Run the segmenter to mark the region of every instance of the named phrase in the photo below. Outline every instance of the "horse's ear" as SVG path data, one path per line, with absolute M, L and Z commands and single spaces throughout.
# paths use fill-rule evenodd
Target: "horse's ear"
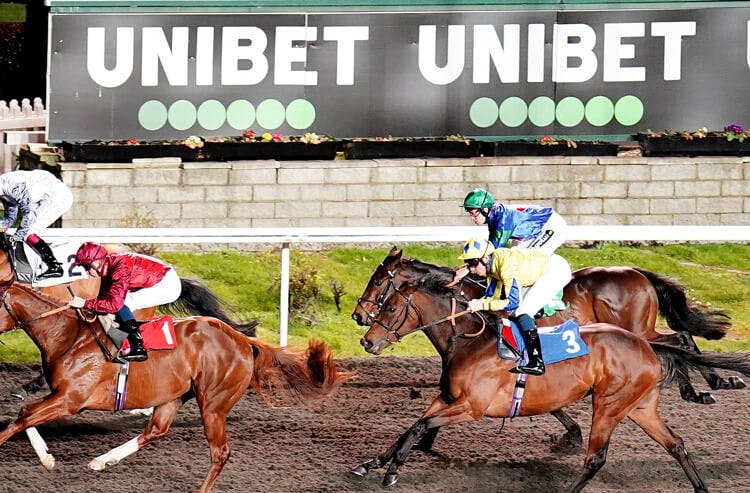
M 394 245 L 391 249 L 388 255 L 389 256 L 393 256 L 397 254 L 398 252 L 398 248 Z

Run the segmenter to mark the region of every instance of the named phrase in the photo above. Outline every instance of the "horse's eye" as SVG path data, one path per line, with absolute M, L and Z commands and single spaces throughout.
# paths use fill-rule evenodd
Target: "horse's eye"
M 388 311 L 392 313 L 396 311 L 396 308 L 394 307 L 390 307 L 389 306 Z
M 375 281 L 374 284 L 375 286 L 379 286 L 382 285 L 383 280 L 377 280 L 379 281 Z

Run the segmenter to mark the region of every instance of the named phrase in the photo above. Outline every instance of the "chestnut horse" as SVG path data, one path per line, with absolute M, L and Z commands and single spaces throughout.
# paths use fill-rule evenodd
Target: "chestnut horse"
M 566 491 L 579 492 L 605 463 L 609 441 L 616 426 L 627 417 L 667 450 L 680 464 L 696 492 L 708 492 L 685 449 L 683 440 L 665 425 L 658 413 L 659 390 L 662 383 L 671 373 L 674 361 L 684 365 L 717 367 L 734 370 L 750 376 L 750 356 L 713 353 L 698 354 L 660 343 L 653 343 L 611 324 L 599 323 L 581 327 L 581 335 L 591 352 L 587 355 L 548 365 L 545 375 L 527 377 L 520 416 L 531 416 L 560 409 L 591 394 L 593 407 L 592 422 L 583 470 Z M 354 468 L 351 473 L 363 477 L 372 469 L 388 466 L 382 485 L 388 487 L 398 483 L 398 471 L 412 448 L 430 429 L 478 420 L 484 416 L 502 418 L 509 416 L 517 375 L 508 372 L 518 362 L 497 358 L 496 332 L 484 329 L 487 323 L 479 313 L 455 318 L 455 290 L 445 286 L 453 277 L 452 269 L 439 270 L 418 280 L 392 287 L 360 343 L 374 355 L 413 332 L 423 330 L 441 356 L 443 363 L 439 394 L 416 422 L 384 453 Z
M 337 371 L 329 348 L 321 341 L 311 341 L 306 353 L 293 351 L 241 334 L 219 320 L 207 317 L 192 317 L 175 321 L 176 349 L 153 352 L 147 361 L 129 364 L 125 409 L 154 407 L 154 411 L 143 433 L 124 444 L 92 460 L 89 466 L 97 471 L 116 463 L 148 444 L 166 435 L 179 409 L 185 401 L 195 398 L 199 407 L 210 450 L 211 464 L 200 491 L 209 492 L 230 455 L 226 432 L 226 417 L 250 386 L 265 400 L 280 393 L 290 395 L 308 406 L 333 393 L 350 374 Z M 16 419 L 0 432 L 0 445 L 19 432 L 85 410 L 113 411 L 117 379 L 121 365 L 109 361 L 98 344 L 96 327 L 78 317 L 74 310 L 65 309 L 51 317 L 39 317 L 61 306 L 57 300 L 16 282 L 6 258 L 0 264 L 0 280 L 1 310 L 17 321 L 15 326 L 24 330 L 41 351 L 44 372 L 52 393 L 28 404 Z
M 187 278 L 180 278 L 181 284 L 181 290 L 179 298 L 175 302 L 159 307 L 155 306 L 134 310 L 135 319 L 142 320 L 152 317 L 156 314 L 157 309 L 174 315 L 198 315 L 216 318 L 248 336 L 255 336 L 256 332 L 257 321 L 242 322 L 235 320 L 227 313 L 224 302 L 207 287 L 198 280 Z M 97 297 L 101 278 L 89 277 L 78 279 L 70 283 L 46 286 L 38 288 L 41 293 L 59 299 L 61 303 L 72 298 L 71 291 L 83 299 Z M 33 380 L 22 385 L 21 389 L 14 390 L 13 394 L 20 398 L 25 398 L 24 394 L 39 391 L 44 385 L 44 375 L 41 374 Z M 104 245 L 108 253 L 128 253 L 128 249 L 121 245 Z M 6 234 L 2 234 L 0 245 L 5 252 L 10 251 L 11 247 L 10 240 Z M 0 329 L 9 327 L 0 322 Z

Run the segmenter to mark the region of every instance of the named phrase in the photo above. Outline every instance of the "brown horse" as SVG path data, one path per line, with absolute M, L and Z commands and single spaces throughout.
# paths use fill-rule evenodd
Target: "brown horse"
M 723 337 L 729 325 L 727 317 L 719 311 L 702 311 L 688 304 L 684 287 L 674 280 L 645 270 L 626 267 L 589 267 L 574 271 L 572 281 L 564 289 L 563 299 L 570 304 L 568 309 L 537 320 L 539 326 L 556 325 L 568 319 L 574 319 L 580 324 L 603 322 L 619 326 L 649 340 L 685 346 L 691 351 L 699 352 L 691 336 L 698 335 L 712 340 Z M 402 252 L 394 247 L 372 275 L 352 314 L 353 319 L 361 325 L 369 325 L 393 289 L 407 282 L 414 282 L 439 270 L 453 272 L 448 268 L 439 267 L 414 259 L 402 257 Z M 552 411 L 552 415 L 567 429 L 556 448 L 576 447 L 582 444 L 582 433 L 579 425 L 561 409 Z M 689 373 L 686 368 L 676 368 L 676 377 L 682 398 L 690 402 L 709 404 L 716 402 L 712 395 L 706 392 L 696 393 L 690 382 Z M 742 379 L 735 376 L 725 379 L 709 368 L 698 367 L 713 389 L 738 389 L 746 387 Z M 466 276 L 457 291 L 459 301 L 482 297 L 485 286 Z M 421 449 L 430 450 L 439 430 L 437 427 L 431 429 L 417 446 Z M 676 334 L 663 334 L 655 330 L 657 312 L 661 314 Z
M 531 416 L 560 409 L 591 394 L 593 407 L 592 422 L 583 470 L 566 491 L 579 492 L 605 463 L 609 441 L 615 427 L 627 416 L 667 450 L 680 464 L 697 493 L 707 491 L 684 447 L 683 440 L 665 425 L 658 413 L 659 389 L 662 382 L 670 373 L 673 363 L 726 368 L 750 375 L 750 359 L 747 355 L 695 354 L 682 349 L 648 341 L 614 325 L 598 323 L 582 327 L 581 334 L 591 354 L 549 365 L 544 375 L 528 377 L 520 410 L 521 416 Z M 440 381 L 440 392 L 417 421 L 385 453 L 358 466 L 350 472 L 363 477 L 372 469 L 389 465 L 383 481 L 383 486 L 393 486 L 398 480 L 398 470 L 416 442 L 432 428 L 478 420 L 483 417 L 508 417 L 517 376 L 507 371 L 518 362 L 497 358 L 496 332 L 482 329 L 487 325 L 480 314 L 472 314 L 451 320 L 457 293 L 445 286 L 453 277 L 452 270 L 438 270 L 420 280 L 392 288 L 391 294 L 384 299 L 361 343 L 371 353 L 376 354 L 414 331 L 423 330 L 442 358 L 443 369 Z
M 210 491 L 230 454 L 226 432 L 226 417 L 250 386 L 265 400 L 278 395 L 290 395 L 308 406 L 333 393 L 350 374 L 338 372 L 332 359 L 332 352 L 321 341 L 311 341 L 306 353 L 293 351 L 243 335 L 217 319 L 205 317 L 194 317 L 175 321 L 177 348 L 152 353 L 147 361 L 130 364 L 124 409 L 155 407 L 144 432 L 128 442 L 94 459 L 90 464 L 91 469 L 101 470 L 165 435 L 183 403 L 193 398 L 197 400 L 210 449 L 211 465 L 200 491 Z M 24 330 L 41 350 L 44 372 L 51 389 L 50 394 L 27 405 L 18 418 L 0 432 L 0 445 L 20 431 L 87 410 L 113 411 L 117 378 L 121 365 L 110 362 L 100 347 L 95 326 L 79 318 L 73 310 L 66 310 L 45 319 L 39 316 L 61 306 L 58 301 L 14 281 L 14 275 L 7 261 L 0 261 L 0 293 L 3 301 L 0 309 L 16 322 L 16 326 Z
M 154 316 L 158 309 L 164 312 L 177 315 L 197 315 L 217 318 L 233 328 L 249 336 L 256 336 L 257 319 L 246 322 L 237 321 L 227 313 L 224 302 L 206 286 L 198 280 L 187 278 L 180 278 L 181 284 L 181 290 L 179 298 L 174 302 L 167 305 L 142 308 L 134 311 L 135 319 L 142 320 Z M 72 282 L 42 287 L 38 288 L 40 292 L 64 302 L 71 298 L 71 291 L 82 298 L 92 298 L 97 296 L 101 278 L 89 277 L 78 279 Z M 44 386 L 44 375 L 42 374 L 33 380 L 22 385 L 22 387 L 13 391 L 13 395 L 23 399 L 27 393 L 36 392 Z M 122 245 L 104 245 L 109 253 L 130 252 Z M 2 234 L 0 245 L 5 252 L 11 251 L 11 245 L 7 235 Z M 0 320 L 0 330 L 10 328 L 13 322 L 6 319 L 5 323 Z
M 588 267 L 574 271 L 572 280 L 564 289 L 563 300 L 570 305 L 568 309 L 537 320 L 538 326 L 551 326 L 572 318 L 580 324 L 604 322 L 619 326 L 648 340 L 683 346 L 698 353 L 692 337 L 697 336 L 709 339 L 721 339 L 726 333 L 730 324 L 727 316 L 719 311 L 702 310 L 688 303 L 685 288 L 675 280 L 643 269 L 624 267 Z M 372 275 L 351 317 L 360 325 L 369 325 L 390 289 L 404 282 L 417 280 L 432 271 L 434 267 L 416 259 L 402 258 L 402 252 L 394 247 Z M 713 405 L 716 401 L 709 392 L 696 392 L 685 372 L 678 374 L 678 382 L 682 398 L 691 402 Z M 712 370 L 701 369 L 702 374 L 712 389 L 740 389 L 745 387 L 744 381 L 736 376 L 725 379 Z M 466 299 L 482 297 L 484 286 L 464 277 L 463 289 Z M 657 313 L 662 315 L 674 333 L 666 334 L 656 330 Z

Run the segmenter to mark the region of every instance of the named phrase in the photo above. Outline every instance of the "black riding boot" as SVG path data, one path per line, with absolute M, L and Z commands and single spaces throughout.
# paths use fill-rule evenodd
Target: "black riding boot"
M 62 265 L 55 257 L 49 245 L 44 240 L 40 239 L 32 248 L 39 254 L 42 260 L 47 265 L 47 270 L 38 276 L 37 279 L 42 280 L 50 278 L 63 277 L 63 270 Z
M 136 320 L 130 319 L 132 320 L 127 320 L 121 323 L 120 329 L 128 334 L 127 339 L 130 346 L 129 353 L 125 355 L 121 355 L 120 358 L 130 361 L 143 361 L 147 359 L 147 353 L 143 345 L 143 341 Z
M 540 341 L 537 329 L 533 319 L 527 315 L 522 315 L 517 319 L 521 328 L 521 334 L 525 343 L 528 356 L 528 360 L 527 364 L 518 366 L 511 369 L 510 372 L 515 373 L 525 373 L 531 375 L 541 375 L 545 373 L 545 366 L 542 357 Z

